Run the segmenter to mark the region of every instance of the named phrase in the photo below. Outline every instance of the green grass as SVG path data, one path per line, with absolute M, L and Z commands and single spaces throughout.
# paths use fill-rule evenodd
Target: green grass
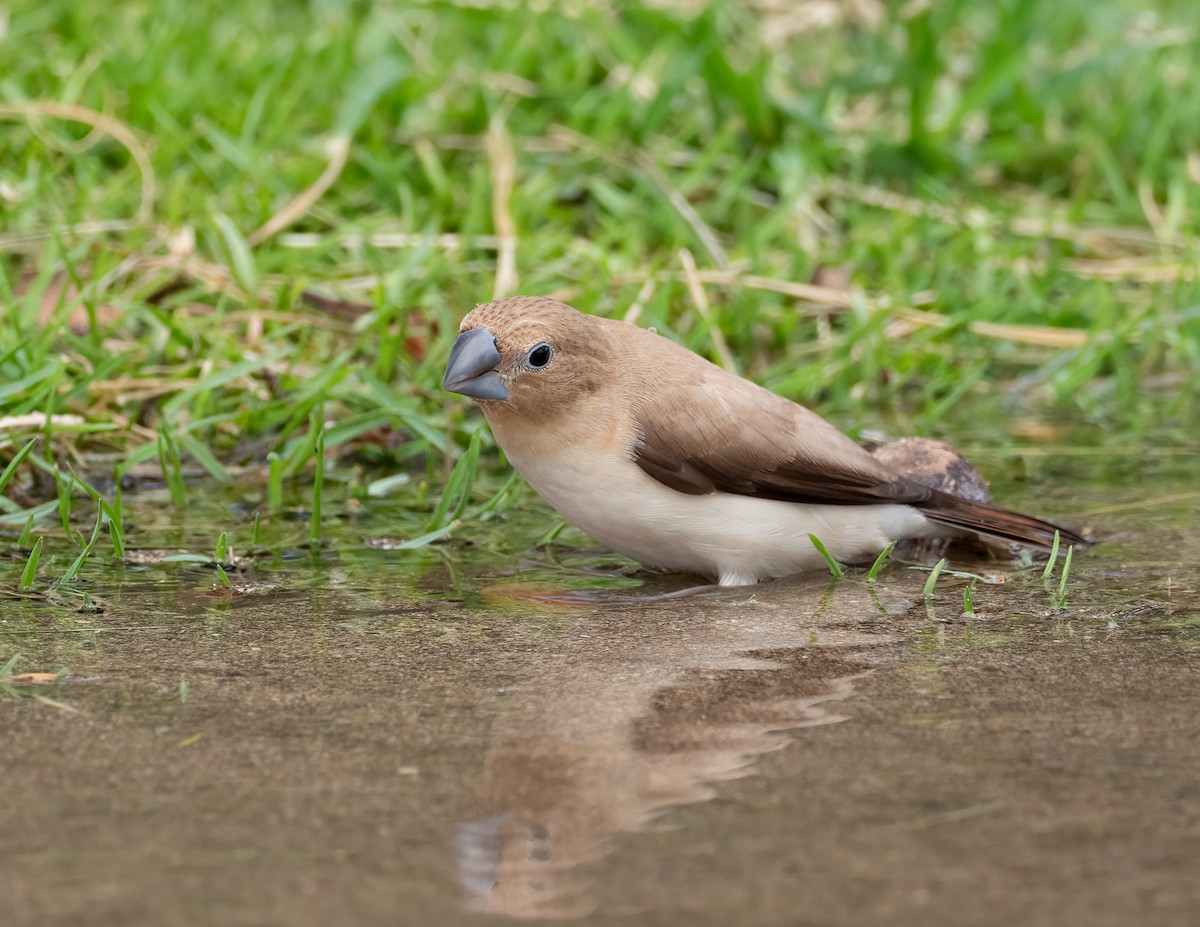
M 923 586 L 923 595 L 927 599 L 934 595 L 937 582 L 941 574 L 947 563 L 946 559 L 942 558 L 936 563 L 930 572 Z
M 1190 92 L 1200 45 L 1192 0 L 1065 0 L 889 4 L 878 20 L 786 34 L 791 20 L 749 4 L 573 3 L 223 3 L 201 0 L 108 4 L 17 0 L 0 32 L 0 420 L 0 463 L 41 435 L 0 507 L 13 525 L 62 517 L 66 534 L 94 523 L 67 465 L 73 459 L 90 482 L 160 461 L 174 505 L 190 505 L 184 470 L 227 483 L 239 467 L 268 467 L 271 509 L 282 506 L 284 481 L 309 482 L 320 453 L 313 415 L 330 462 L 410 472 L 415 534 L 435 539 L 501 496 L 475 475 L 481 419 L 437 387 L 458 318 L 498 290 L 561 295 L 578 307 L 651 325 L 793 398 L 813 404 L 847 428 L 885 420 L 936 436 L 960 408 L 1065 415 L 1125 432 L 1195 419 L 1200 365 L 1200 287 L 1194 243 L 1200 209 L 1200 96 Z
M 867 574 L 866 578 L 868 582 L 875 582 L 880 573 L 888 561 L 898 542 L 893 541 L 886 546 L 879 554 L 874 561 Z
M 831 575 L 836 578 L 844 576 L 844 571 L 842 567 L 832 555 L 824 543 L 815 535 L 810 533 L 808 536 L 809 540 L 824 560 Z

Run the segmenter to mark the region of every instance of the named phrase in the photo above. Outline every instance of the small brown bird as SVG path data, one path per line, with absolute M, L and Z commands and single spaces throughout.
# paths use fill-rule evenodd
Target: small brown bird
M 1084 537 L 1045 521 L 920 484 L 883 463 L 812 411 L 724 370 L 669 339 L 627 323 L 588 316 L 550 297 L 511 297 L 477 307 L 465 317 L 449 358 L 442 388 L 477 400 L 501 448 L 534 489 L 567 520 L 614 550 L 652 567 L 696 573 L 727 585 L 748 584 L 824 566 L 808 534 L 820 539 L 836 559 L 845 562 L 869 561 L 893 540 L 972 534 L 1046 549 L 1058 530 L 1064 544 L 1087 545 Z

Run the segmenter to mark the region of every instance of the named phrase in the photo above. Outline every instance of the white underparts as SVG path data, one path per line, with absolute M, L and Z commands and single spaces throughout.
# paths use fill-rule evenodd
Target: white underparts
M 724 493 L 690 495 L 673 490 L 652 479 L 624 454 L 588 455 L 577 449 L 560 450 L 547 458 L 537 454 L 522 454 L 519 448 L 506 448 L 509 458 L 536 491 L 568 521 L 616 551 L 646 565 L 714 577 L 723 586 L 740 585 L 825 567 L 823 558 L 810 541 L 809 533 L 821 540 L 837 560 L 844 562 L 870 561 L 892 540 L 944 534 L 915 508 L 905 505 L 826 505 L 783 502 Z

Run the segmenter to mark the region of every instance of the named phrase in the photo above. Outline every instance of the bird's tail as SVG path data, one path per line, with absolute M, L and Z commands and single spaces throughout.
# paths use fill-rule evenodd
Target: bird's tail
M 922 510 L 923 514 L 932 521 L 949 527 L 990 538 L 1017 543 L 1049 550 L 1053 547 L 1054 537 L 1057 532 L 1062 546 L 1090 547 L 1094 543 L 1072 529 L 1060 526 L 1045 520 L 997 507 L 988 503 L 969 500 L 945 493 L 938 493 L 938 497 Z

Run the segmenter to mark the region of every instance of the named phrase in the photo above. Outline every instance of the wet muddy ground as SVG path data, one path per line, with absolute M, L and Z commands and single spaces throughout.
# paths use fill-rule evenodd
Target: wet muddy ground
M 16 598 L 3 602 L 0 661 L 20 652 L 20 671 L 70 670 L 68 680 L 0 700 L 5 762 L 0 801 L 0 890 L 8 924 L 479 924 L 533 918 L 590 925 L 1195 924 L 1200 893 L 1200 467 L 1189 454 L 1121 464 L 1140 473 L 1114 490 L 1111 463 L 1091 464 L 1090 477 L 1032 487 L 1047 514 L 1081 513 L 1109 542 L 1074 560 L 1064 608 L 1055 611 L 1040 571 L 974 563 L 976 617 L 962 615 L 963 576 L 944 574 L 932 599 L 921 596 L 926 572 L 893 564 L 878 583 L 816 576 L 674 598 L 652 598 L 686 584 L 677 578 L 630 576 L 611 558 L 586 551 L 529 549 L 547 515 L 537 506 L 491 531 L 517 539 L 413 552 L 367 547 L 370 524 L 319 553 L 261 558 L 238 596 L 214 590 L 213 573 L 186 562 L 94 569 L 87 583 L 105 610 L 92 615 Z M 208 545 L 214 512 L 175 516 L 152 494 L 128 500 L 130 541 L 146 550 Z M 1011 485 L 1003 501 L 1037 509 Z

